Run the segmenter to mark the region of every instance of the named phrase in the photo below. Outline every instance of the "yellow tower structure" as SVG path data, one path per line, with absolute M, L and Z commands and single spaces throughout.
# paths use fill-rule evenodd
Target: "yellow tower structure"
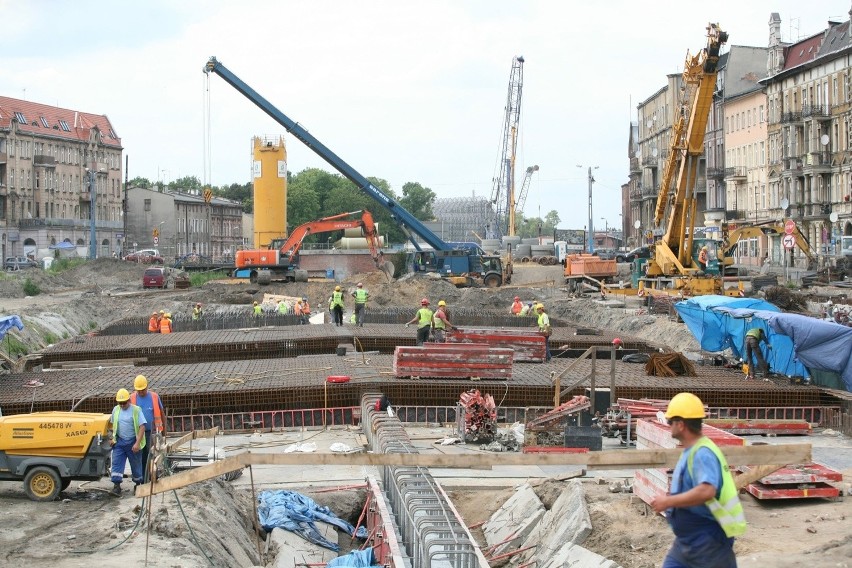
M 284 138 L 273 139 L 269 138 L 253 137 L 253 149 L 254 249 L 266 249 L 273 239 L 285 237 L 287 233 L 287 160 Z

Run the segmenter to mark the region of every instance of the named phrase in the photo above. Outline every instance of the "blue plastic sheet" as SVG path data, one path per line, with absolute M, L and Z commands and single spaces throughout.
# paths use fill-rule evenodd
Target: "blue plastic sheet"
M 267 532 L 271 532 L 273 528 L 281 528 L 298 534 L 310 542 L 336 552 L 340 550 L 338 545 L 325 539 L 316 527 L 315 521 L 322 521 L 336 526 L 351 536 L 354 530 L 352 525 L 336 516 L 328 507 L 322 507 L 308 497 L 294 491 L 277 490 L 277 491 L 261 491 L 258 496 L 258 515 L 260 524 Z M 362 539 L 366 539 L 368 535 L 365 527 L 361 526 L 355 536 Z
M 375 559 L 372 548 L 361 551 L 354 551 L 330 561 L 326 564 L 326 568 L 377 568 L 381 568 L 375 564 Z
M 0 339 L 3 339 L 9 330 L 14 327 L 19 330 L 23 330 L 24 326 L 19 316 L 14 315 L 10 316 L 0 317 Z

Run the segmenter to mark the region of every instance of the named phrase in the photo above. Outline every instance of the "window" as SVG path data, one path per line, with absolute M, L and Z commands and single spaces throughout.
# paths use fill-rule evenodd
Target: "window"
M 764 107 L 765 106 L 761 105 L 759 107 L 759 119 L 760 123 L 764 123 L 765 122 L 764 111 Z
M 63 131 L 70 132 L 70 129 L 66 121 L 64 120 L 60 120 L 59 122 L 60 126 Z
M 27 121 L 23 113 L 19 112 L 14 112 L 14 114 L 16 121 L 22 124 L 27 124 Z
M 49 124 L 46 118 L 42 116 L 40 118 L 41 125 L 46 128 L 49 128 Z
M 145 199 L 144 202 L 144 211 L 149 212 L 151 211 L 151 199 Z

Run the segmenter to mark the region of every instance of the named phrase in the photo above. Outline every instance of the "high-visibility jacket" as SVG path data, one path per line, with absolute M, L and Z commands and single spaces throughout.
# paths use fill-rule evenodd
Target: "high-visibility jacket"
M 752 337 L 759 341 L 760 341 L 763 333 L 763 331 L 761 328 L 755 327 L 746 332 L 745 336 L 748 337 Z
M 157 316 L 153 316 L 149 319 L 148 330 L 150 332 L 159 332 L 160 324 L 160 320 Z
M 365 304 L 367 301 L 369 295 L 367 291 L 360 288 L 355 290 L 353 294 L 356 304 Z
M 512 303 L 511 309 L 511 313 L 514 315 L 519 315 L 523 307 L 523 304 L 519 301 L 517 301 Z
M 342 307 L 344 306 L 343 293 L 338 291 L 335 291 L 332 296 L 332 306 L 334 307 L 338 306 Z
M 156 392 L 148 390 L 148 394 L 152 397 L 153 411 L 153 432 L 164 432 L 164 422 L 162 412 L 162 404 L 158 394 Z M 130 396 L 130 403 L 137 406 L 137 393 L 135 390 Z
M 540 331 L 546 331 L 550 325 L 549 318 L 548 314 L 543 312 L 538 315 L 537 323 Z
M 202 317 L 203 313 L 202 309 L 196 306 L 193 310 L 192 317 L 193 320 L 198 320 Z
M 742 505 L 738 497 L 738 492 L 724 456 L 716 444 L 706 436 L 702 436 L 693 446 L 687 461 L 688 474 L 693 475 L 693 462 L 695 454 L 700 447 L 705 447 L 712 451 L 720 463 L 722 478 L 722 486 L 719 492 L 719 497 L 708 500 L 705 504 L 728 537 L 735 537 L 744 534 L 747 526 Z
M 294 311 L 294 315 L 300 316 L 301 315 L 303 310 L 302 303 L 301 301 L 297 301 L 293 309 Z
M 446 315 L 444 311 L 439 308 L 435 313 L 433 317 L 434 327 L 436 329 L 442 330 L 446 328 Z
M 431 309 L 424 307 L 417 310 L 418 324 L 418 328 L 428 327 L 427 326 L 431 327 L 433 319 L 434 313 Z
M 253 306 L 253 315 L 256 316 L 261 316 L 262 314 L 262 308 L 259 304 Z
M 283 301 L 279 302 L 279 303 L 277 308 L 279 313 L 284 314 L 285 314 L 289 311 L 289 307 L 287 303 Z
M 113 410 L 111 421 L 112 422 L 113 432 L 112 436 L 114 441 L 118 441 L 119 416 L 121 408 L 120 405 L 116 405 Z M 142 412 L 140 407 L 133 405 L 131 406 L 134 426 L 134 438 L 138 436 L 139 426 L 139 418 Z M 143 436 L 140 442 L 140 450 L 144 448 L 146 444 L 145 437 Z
M 171 319 L 167 318 L 162 318 L 160 322 L 160 333 L 166 334 L 167 333 L 172 333 L 172 323 Z

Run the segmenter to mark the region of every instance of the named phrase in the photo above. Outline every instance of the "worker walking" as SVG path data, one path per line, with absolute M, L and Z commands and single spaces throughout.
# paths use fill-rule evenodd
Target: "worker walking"
M 763 355 L 760 345 L 761 342 L 765 342 L 768 349 L 772 349 L 762 328 L 758 327 L 753 327 L 745 334 L 745 350 L 746 356 L 745 360 L 748 367 L 748 378 L 752 380 L 755 376 L 755 368 L 754 364 L 755 360 L 759 369 L 761 376 L 765 378 L 769 372 L 769 367 Z
M 141 451 L 145 446 L 145 416 L 139 407 L 131 404 L 129 392 L 123 388 L 116 391 L 116 405 L 113 410 L 110 420 L 112 432 L 111 480 L 114 486 L 111 492 L 115 495 L 121 495 L 121 486 L 126 462 L 130 463 L 132 480 L 136 486 L 143 482 L 143 473 L 141 461 Z
M 443 343 L 445 340 L 445 330 L 452 330 L 456 328 L 450 323 L 448 314 L 446 310 L 446 303 L 443 299 L 438 302 L 438 307 L 433 316 L 433 327 L 434 341 L 438 343 Z
M 665 416 L 671 426 L 671 436 L 682 444 L 684 449 L 672 475 L 670 495 L 656 497 L 650 504 L 657 513 L 665 512 L 676 538 L 663 563 L 662 568 L 736 568 L 737 564 L 733 548 L 734 538 L 745 533 L 746 521 L 735 484 L 724 456 L 715 443 L 702 434 L 702 421 L 706 417 L 702 401 L 692 393 L 682 392 L 671 399 Z
M 363 327 L 363 321 L 365 308 L 369 297 L 369 292 L 363 288 L 363 283 L 359 282 L 356 287 L 356 290 L 351 294 L 355 302 L 355 311 L 354 313 L 356 326 Z
M 160 333 L 164 334 L 168 334 L 173 332 L 173 326 L 171 318 L 171 313 L 167 312 L 163 316 L 160 321 Z
M 192 321 L 196 321 L 200 320 L 203 316 L 202 304 L 199 301 L 195 306 L 192 313 Z
M 421 346 L 429 339 L 429 335 L 432 328 L 434 312 L 429 307 L 429 301 L 426 297 L 421 300 L 421 307 L 410 321 L 406 323 L 406 327 L 413 323 L 418 323 L 416 346 Z
M 704 245 L 701 249 L 698 256 L 698 263 L 702 271 L 706 271 L 709 258 L 708 257 L 708 246 Z
M 338 284 L 332 294 L 331 299 L 331 307 L 335 325 L 339 326 L 343 326 L 343 319 L 344 297 L 340 286 Z
M 529 302 L 525 305 L 523 305 L 518 315 L 521 317 L 525 317 L 526 316 L 531 315 L 533 305 L 532 302 Z
M 156 435 L 165 436 L 165 412 L 162 401 L 157 393 L 148 389 L 148 381 L 144 375 L 137 375 L 134 381 L 134 391 L 130 396 L 130 404 L 140 407 L 145 418 L 145 439 L 141 451 L 141 462 L 143 469 L 143 477 L 145 482 L 149 482 L 149 453 L 152 446 L 151 436 L 152 432 Z
M 523 308 L 523 304 L 518 296 L 515 296 L 510 311 L 512 315 L 519 316 Z
M 153 312 L 149 319 L 148 326 L 148 333 L 160 333 L 160 317 L 157 312 Z
M 256 317 L 261 317 L 262 315 L 262 307 L 257 303 L 259 302 L 255 301 L 253 303 L 253 316 Z
M 546 357 L 546 362 L 551 361 L 550 340 L 549 338 L 552 333 L 549 317 L 547 313 L 544 305 L 539 303 L 535 308 L 535 312 L 537 316 L 537 325 L 541 334 L 545 337 Z

